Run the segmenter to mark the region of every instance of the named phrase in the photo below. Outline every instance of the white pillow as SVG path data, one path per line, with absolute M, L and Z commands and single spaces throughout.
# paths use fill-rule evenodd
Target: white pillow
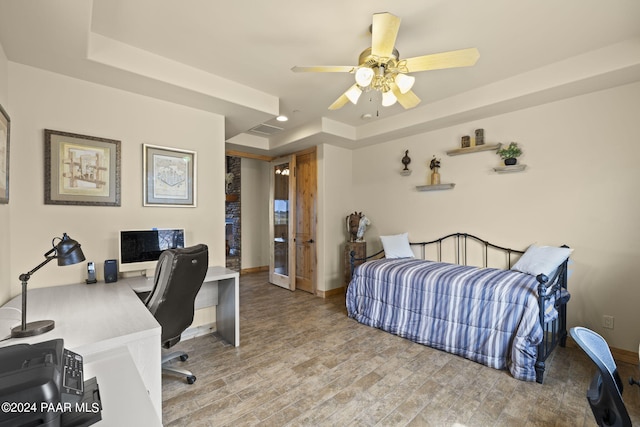
M 380 236 L 385 254 L 385 258 L 414 258 L 415 256 L 410 246 L 408 238 L 408 233 L 404 233 L 402 234 L 386 236 Z
M 541 246 L 531 245 L 511 269 L 535 276 L 539 274 L 544 274 L 551 279 L 551 275 L 558 267 L 562 263 L 569 257 L 574 249 L 548 246 Z

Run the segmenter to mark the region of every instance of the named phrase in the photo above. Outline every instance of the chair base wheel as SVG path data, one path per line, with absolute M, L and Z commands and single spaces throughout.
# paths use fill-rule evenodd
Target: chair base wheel
M 196 380 L 196 376 L 189 370 L 179 366 L 180 365 L 176 366 L 173 362 L 177 362 L 179 360 L 183 362 L 187 361 L 189 359 L 189 355 L 183 352 L 179 351 L 178 352 L 166 353 L 163 354 L 161 359 L 162 369 L 162 374 L 168 374 L 177 375 L 182 378 L 185 378 L 188 384 L 193 384 Z

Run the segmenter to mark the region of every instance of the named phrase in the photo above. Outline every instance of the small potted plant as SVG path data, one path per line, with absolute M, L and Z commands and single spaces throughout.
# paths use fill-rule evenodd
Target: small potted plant
M 499 148 L 496 153 L 504 160 L 504 164 L 507 166 L 515 165 L 517 162 L 517 158 L 522 154 L 522 150 L 518 146 L 516 142 L 512 142 L 505 148 Z

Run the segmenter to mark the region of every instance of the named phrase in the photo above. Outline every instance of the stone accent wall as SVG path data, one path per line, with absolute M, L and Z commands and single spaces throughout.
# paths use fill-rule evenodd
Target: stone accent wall
M 241 265 L 241 204 L 240 200 L 241 184 L 241 159 L 237 157 L 226 156 L 227 173 L 233 173 L 233 180 L 226 190 L 226 216 L 225 214 L 227 248 L 226 261 L 226 267 L 235 271 L 240 271 Z

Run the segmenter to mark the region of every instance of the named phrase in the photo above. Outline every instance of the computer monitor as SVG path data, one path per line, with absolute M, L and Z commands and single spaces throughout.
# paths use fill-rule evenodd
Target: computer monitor
M 167 229 L 153 229 L 146 230 L 123 230 L 119 232 L 119 272 L 129 272 L 146 270 L 148 273 L 154 271 L 160 255 L 166 249 L 185 248 L 185 236 L 184 229 L 179 228 Z

